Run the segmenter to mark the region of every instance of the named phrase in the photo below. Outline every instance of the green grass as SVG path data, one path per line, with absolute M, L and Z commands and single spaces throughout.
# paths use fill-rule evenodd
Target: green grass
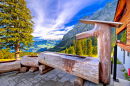
M 86 55 L 80 55 L 83 56 L 93 57 L 98 58 L 98 55 L 91 55 L 93 56 Z
M 16 60 L 14 59 L 0 59 L 0 62 L 7 61 Z

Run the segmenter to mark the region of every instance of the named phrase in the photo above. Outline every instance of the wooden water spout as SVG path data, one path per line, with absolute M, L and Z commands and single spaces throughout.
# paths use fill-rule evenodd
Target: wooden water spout
M 79 21 L 86 24 L 94 24 L 95 26 L 92 30 L 81 33 L 76 35 L 77 39 L 82 39 L 92 37 L 97 37 L 98 41 L 98 56 L 100 64 L 100 69 L 99 74 L 100 72 L 100 78 L 101 82 L 103 82 L 105 84 L 109 84 L 110 82 L 111 66 L 111 27 L 116 27 L 118 28 L 123 24 L 119 22 L 110 22 L 104 21 L 88 20 L 82 20 L 84 19 L 80 20 Z

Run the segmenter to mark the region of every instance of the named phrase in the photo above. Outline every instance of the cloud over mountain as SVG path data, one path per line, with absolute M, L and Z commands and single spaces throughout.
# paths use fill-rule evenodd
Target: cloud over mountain
M 93 13 L 93 10 L 90 10 L 91 9 L 90 6 L 96 6 L 100 8 L 100 7 L 105 0 L 26 0 L 27 2 L 27 7 L 31 10 L 32 14 L 34 17 L 33 21 L 35 22 L 34 29 L 34 33 L 32 34 L 34 37 L 38 37 L 42 39 L 59 39 L 63 38 L 64 33 L 65 34 L 74 27 L 74 23 L 77 23 L 79 19 L 86 15 L 86 13 Z M 89 10 L 90 11 L 81 11 L 86 8 L 88 9 L 89 6 Z

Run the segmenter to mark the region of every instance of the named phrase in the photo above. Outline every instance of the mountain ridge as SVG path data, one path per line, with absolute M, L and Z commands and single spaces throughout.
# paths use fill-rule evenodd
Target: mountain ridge
M 94 25 L 87 24 L 83 24 L 80 22 L 79 22 L 75 24 L 74 27 L 74 28 L 64 35 L 62 41 L 57 44 L 54 48 L 48 50 L 53 51 L 54 51 L 58 52 L 65 49 L 67 46 L 68 48 L 71 43 L 72 45 L 73 39 L 76 39 L 76 34 L 86 31 L 93 29 Z M 96 11 L 91 15 L 82 17 L 82 19 L 95 20 L 109 21 L 113 21 L 115 13 L 117 2 L 117 0 L 113 0 L 112 2 L 107 2 L 106 4 L 102 9 L 102 10 L 100 9 Z M 113 28 L 112 29 L 112 34 L 113 38 L 112 36 L 112 41 L 114 41 L 114 35 L 113 35 L 115 32 Z

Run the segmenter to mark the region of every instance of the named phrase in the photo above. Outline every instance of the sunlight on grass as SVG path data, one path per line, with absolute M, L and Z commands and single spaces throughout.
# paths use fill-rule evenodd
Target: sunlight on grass
M 80 55 L 83 56 L 91 57 L 98 58 L 98 55 L 94 55 L 90 56 L 86 55 Z
M 0 59 L 0 62 L 7 61 L 16 60 L 14 59 Z

